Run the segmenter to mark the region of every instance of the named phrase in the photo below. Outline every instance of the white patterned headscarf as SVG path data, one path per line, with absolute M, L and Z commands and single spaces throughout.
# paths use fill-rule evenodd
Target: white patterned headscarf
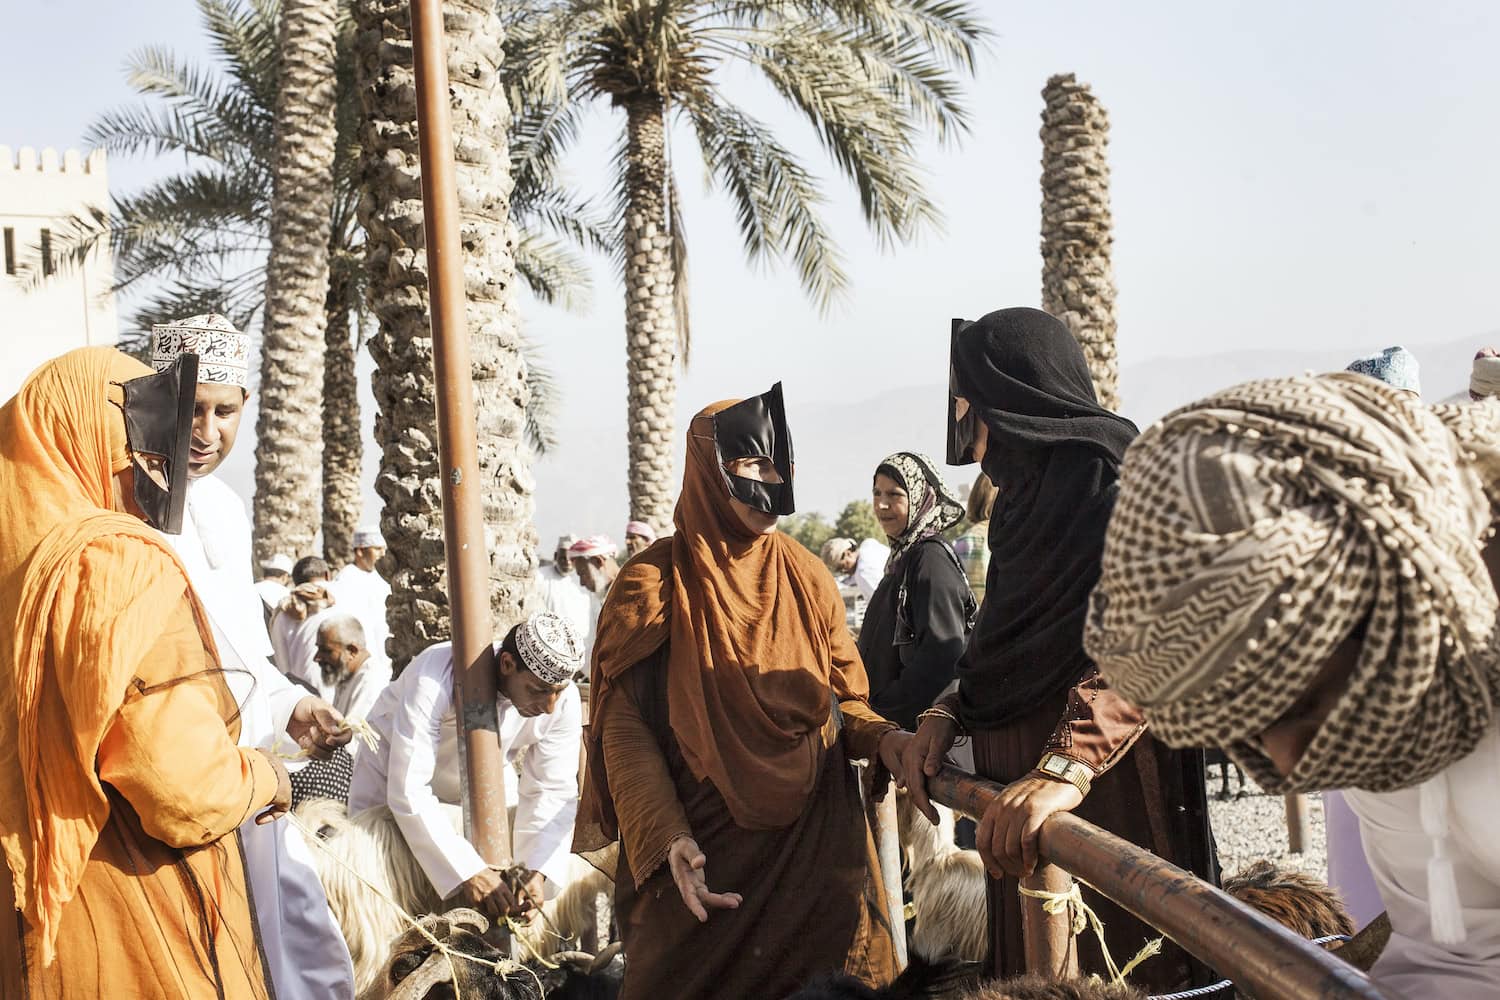
M 1353 374 L 1252 382 L 1179 410 L 1141 436 L 1127 452 L 1084 643 L 1113 687 L 1146 710 L 1154 733 L 1172 746 L 1221 746 L 1269 791 L 1356 787 L 1378 792 L 1416 785 L 1467 754 L 1491 724 L 1500 676 L 1494 645 L 1497 598 L 1480 551 L 1492 534 L 1500 472 L 1500 401 L 1426 409 L 1411 395 Z M 1278 775 L 1254 739 L 1298 702 L 1339 644 L 1363 623 L 1366 636 L 1347 687 L 1289 777 Z
M 876 469 L 876 475 L 886 475 L 895 481 L 908 495 L 907 523 L 901 533 L 892 539 L 886 569 L 889 574 L 897 567 L 904 555 L 924 539 L 940 534 L 964 518 L 964 507 L 949 488 L 931 459 L 919 453 L 898 452 L 886 457 Z

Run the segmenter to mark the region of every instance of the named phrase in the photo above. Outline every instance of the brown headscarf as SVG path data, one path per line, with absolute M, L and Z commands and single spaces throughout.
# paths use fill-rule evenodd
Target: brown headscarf
M 804 809 L 822 761 L 824 727 L 830 717 L 830 698 L 866 700 L 869 686 L 854 643 L 843 623 L 843 605 L 832 579 L 818 558 L 785 533 L 753 534 L 737 518 L 718 466 L 711 416 L 739 401 L 730 399 L 705 408 L 690 423 L 683 489 L 674 514 L 675 534 L 652 545 L 622 568 L 601 611 L 592 664 L 591 694 L 596 714 L 622 674 L 665 644 L 669 645 L 666 679 L 671 726 L 687 764 L 697 779 L 713 781 L 737 824 L 748 829 L 774 829 L 791 825 Z M 602 749 L 591 735 L 588 776 L 580 805 L 578 850 L 598 849 L 619 835 Z

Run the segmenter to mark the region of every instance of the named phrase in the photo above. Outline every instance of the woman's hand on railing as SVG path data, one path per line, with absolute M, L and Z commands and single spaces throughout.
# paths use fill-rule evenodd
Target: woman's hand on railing
M 976 833 L 976 846 L 990 876 L 998 879 L 1003 873 L 1018 878 L 1030 876 L 1037 866 L 1039 830 L 1048 818 L 1058 812 L 1070 812 L 1082 802 L 1083 794 L 1072 784 L 1032 774 L 1010 783 L 985 810 Z
M 909 791 L 912 803 L 933 824 L 938 824 L 938 815 L 927 794 L 926 778 L 937 776 L 945 757 L 958 738 L 958 724 L 944 715 L 931 714 L 923 718 L 913 738 L 908 741 L 903 751 L 900 773 L 897 777 L 898 783 Z

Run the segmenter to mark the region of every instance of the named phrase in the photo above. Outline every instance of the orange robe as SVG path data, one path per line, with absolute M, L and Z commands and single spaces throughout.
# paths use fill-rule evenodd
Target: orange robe
M 210 650 L 206 649 L 186 597 L 161 614 L 161 634 L 133 670 L 123 701 L 105 731 L 93 763 L 109 804 L 108 818 L 93 845 L 76 890 L 61 908 L 53 962 L 43 965 L 37 936 L 16 907 L 10 872 L 0 878 L 0 914 L 10 914 L 0 932 L 0 998 L 270 998 L 236 830 L 246 818 L 264 809 L 275 795 L 275 770 L 260 752 L 235 746 L 239 727 L 236 704 Z M 53 751 L 63 755 L 71 749 L 60 740 Z

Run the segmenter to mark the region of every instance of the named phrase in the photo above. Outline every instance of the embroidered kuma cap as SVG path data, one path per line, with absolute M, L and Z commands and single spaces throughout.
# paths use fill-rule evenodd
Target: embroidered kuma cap
M 385 547 L 385 542 L 378 526 L 366 525 L 358 528 L 353 534 L 352 545 L 355 548 Z
M 1421 392 L 1418 361 L 1412 353 L 1400 346 L 1393 346 L 1373 355 L 1355 360 L 1346 370 L 1375 378 L 1395 388 L 1407 391 L 1420 396 Z
M 249 338 L 222 315 L 210 313 L 152 326 L 150 364 L 158 371 L 167 370 L 183 353 L 193 353 L 199 356 L 198 383 L 229 384 L 248 390 Z
M 545 683 L 554 686 L 566 685 L 583 667 L 583 645 L 575 629 L 567 620 L 552 612 L 543 611 L 534 613 L 517 629 L 516 642 L 523 666 Z

